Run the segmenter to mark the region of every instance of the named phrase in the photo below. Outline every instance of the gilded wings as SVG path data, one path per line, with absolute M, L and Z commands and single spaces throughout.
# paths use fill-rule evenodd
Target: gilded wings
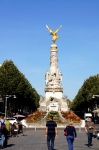
M 55 31 L 53 30 L 49 27 L 48 26 L 47 24 L 46 26 L 50 33 L 53 37 L 52 38 L 53 43 L 54 42 L 60 37 L 56 35 L 58 34 L 57 33 L 62 26 L 62 25 L 58 27 Z

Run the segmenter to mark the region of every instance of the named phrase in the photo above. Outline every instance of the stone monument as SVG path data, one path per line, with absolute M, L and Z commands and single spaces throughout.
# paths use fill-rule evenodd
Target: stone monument
M 40 103 L 40 108 L 38 109 L 45 111 L 49 111 L 47 112 L 52 111 L 68 111 L 67 98 L 63 98 L 62 93 L 63 95 L 62 80 L 62 73 L 59 71 L 58 66 L 58 48 L 55 42 L 56 42 L 56 40 L 60 37 L 58 36 L 57 35 L 58 30 L 62 27 L 61 26 L 57 29 L 54 31 L 46 25 L 47 29 L 49 30 L 51 35 L 53 36 L 52 39 L 53 43 L 51 44 L 50 51 L 50 71 L 48 72 L 46 72 L 45 79 L 45 98 L 41 96 L 40 102 L 39 105 Z

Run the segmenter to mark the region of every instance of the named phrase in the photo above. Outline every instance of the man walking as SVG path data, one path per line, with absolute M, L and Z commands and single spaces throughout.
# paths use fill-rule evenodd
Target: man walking
M 94 125 L 94 121 L 93 123 L 91 118 L 88 118 L 88 119 L 85 125 L 85 130 L 88 136 L 88 147 L 92 146 L 92 143 L 93 131 L 95 127 Z
M 0 148 L 3 148 L 4 147 L 5 135 L 6 131 L 6 127 L 3 117 L 4 119 L 4 117 L 3 113 L 0 113 Z
M 54 145 L 55 137 L 58 137 L 58 134 L 57 125 L 55 121 L 53 121 L 53 116 L 51 116 L 50 115 L 49 120 L 46 124 L 46 129 L 45 133 L 46 131 L 47 140 L 47 144 L 48 150 L 54 150 Z

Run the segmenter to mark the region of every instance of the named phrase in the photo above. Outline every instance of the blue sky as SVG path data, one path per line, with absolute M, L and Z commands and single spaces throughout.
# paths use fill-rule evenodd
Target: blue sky
M 62 85 L 64 90 L 63 95 L 67 96 L 71 101 L 76 95 L 86 79 L 90 77 L 99 73 L 99 0 L 0 0 L 0 63 L 2 64 L 4 60 L 8 59 L 13 61 L 18 68 L 25 76 L 31 84 L 37 91 L 41 95 L 45 96 L 44 90 L 45 86 L 45 75 L 46 71 L 49 71 L 50 67 L 49 65 L 50 61 L 50 48 L 52 36 L 50 36 L 49 32 L 46 27 L 46 24 L 53 29 L 55 29 L 62 24 L 62 27 L 57 34 L 61 37 L 55 42 L 58 46 L 58 56 L 59 64 L 58 62 L 59 69 L 63 75 Z

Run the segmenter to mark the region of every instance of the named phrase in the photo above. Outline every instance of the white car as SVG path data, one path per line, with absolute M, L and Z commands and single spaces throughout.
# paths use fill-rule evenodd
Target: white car
M 17 119 L 12 117 L 13 118 L 7 118 L 5 119 L 10 120 L 8 121 L 12 124 L 16 122 L 17 124 Z

